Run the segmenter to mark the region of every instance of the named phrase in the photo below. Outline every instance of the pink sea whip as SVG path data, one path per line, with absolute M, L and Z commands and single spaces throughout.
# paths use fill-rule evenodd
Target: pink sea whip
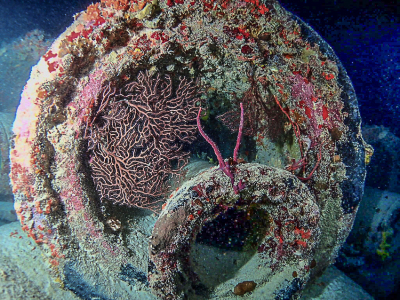
M 217 146 L 214 141 L 212 141 L 210 137 L 205 133 L 201 126 L 200 122 L 201 106 L 197 115 L 197 126 L 200 133 L 203 137 L 212 147 L 217 158 L 219 163 L 219 167 L 231 180 L 232 186 L 236 195 L 242 189 L 244 188 L 243 182 L 239 182 L 235 187 L 234 182 L 234 175 L 232 172 L 229 162 L 224 160 Z M 244 104 L 240 103 L 241 115 L 238 135 L 235 148 L 234 147 L 233 161 L 236 165 L 237 161 L 237 158 L 240 145 L 243 128 L 244 118 L 244 114 L 243 105 Z

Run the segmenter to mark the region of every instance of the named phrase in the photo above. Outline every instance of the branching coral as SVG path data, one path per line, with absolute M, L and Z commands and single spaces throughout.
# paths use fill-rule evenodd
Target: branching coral
M 122 90 L 118 91 L 109 84 L 102 91 L 96 111 L 86 128 L 89 148 L 91 155 L 90 165 L 92 169 L 94 181 L 102 200 L 106 199 L 115 203 L 154 209 L 157 205 L 157 198 L 165 192 L 167 187 L 166 183 L 170 176 L 178 174 L 187 163 L 188 153 L 182 150 L 185 144 L 193 142 L 195 138 L 196 128 L 195 120 L 196 116 L 195 106 L 196 98 L 196 89 L 194 84 L 182 77 L 178 87 L 174 92 L 172 80 L 169 76 L 162 80 L 159 75 L 154 79 L 147 73 L 140 72 L 137 77 L 137 81 L 127 84 Z

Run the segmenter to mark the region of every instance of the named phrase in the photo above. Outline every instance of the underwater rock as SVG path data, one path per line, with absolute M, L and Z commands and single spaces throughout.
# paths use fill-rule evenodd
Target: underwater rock
M 9 181 L 10 164 L 9 153 L 11 137 L 11 131 L 12 125 L 14 118 L 14 114 L 10 113 L 0 112 L 0 196 L 12 195 L 12 190 Z
M 5 223 L 7 223 L 17 221 L 17 217 L 15 213 L 14 207 L 12 202 L 0 202 L 0 224 Z
M 11 180 L 15 197 L 15 208 L 23 230 L 40 246 L 63 285 L 77 294 L 116 299 L 133 299 L 152 298 L 179 299 L 194 294 L 201 298 L 232 299 L 234 286 L 243 281 L 254 281 L 257 285 L 252 293 L 259 295 L 274 295 L 283 299 L 298 299 L 307 280 L 316 276 L 332 263 L 350 230 L 362 196 L 365 177 L 366 146 L 361 134 L 357 100 L 349 78 L 332 49 L 308 26 L 282 8 L 277 1 L 125 1 L 103 0 L 77 15 L 73 24 L 57 39 L 35 67 L 24 89 L 13 128 L 14 138 L 11 153 Z M 195 157 L 213 162 L 213 152 L 207 143 L 197 135 L 195 121 L 200 106 L 205 113 L 200 118 L 205 129 L 221 148 L 221 154 L 232 153 L 241 116 L 239 106 L 243 107 L 243 138 L 237 159 L 231 160 L 202 174 Z M 220 266 L 229 271 L 214 285 L 204 276 L 215 261 L 206 258 L 212 253 L 221 258 Z M 149 280 L 126 279 L 126 265 L 139 274 L 148 273 Z M 243 230 L 236 232 L 231 220 L 236 220 Z M 213 189 L 193 188 L 196 181 Z M 235 274 L 239 266 L 243 266 L 243 275 Z M 202 279 L 193 286 L 195 276 Z
M 393 134 L 389 129 L 382 126 L 366 126 L 362 129 L 363 135 L 367 143 L 371 145 L 374 149 L 376 154 L 372 158 L 370 163 L 367 168 L 369 174 L 367 178 L 366 185 L 372 187 L 397 193 L 400 191 L 400 158 L 398 150 L 400 146 L 400 138 Z
M 355 219 L 353 229 L 340 253 L 335 265 L 357 283 L 363 286 L 366 291 L 376 298 L 389 298 L 396 293 L 397 287 L 396 282 L 400 281 L 400 275 L 398 271 L 400 264 L 399 250 L 400 246 L 399 222 L 400 214 L 400 194 L 376 189 L 367 186 L 359 209 L 359 213 Z
M 37 28 L 28 32 L 23 36 L 19 37 L 7 44 L 3 39 L 0 48 L 0 63 L 1 67 L 0 72 L 0 97 L 1 101 L 0 106 L 0 111 L 12 114 L 12 118 L 13 118 L 20 99 L 20 92 L 23 88 L 33 65 L 37 63 L 39 59 L 46 51 L 51 44 L 50 40 L 45 38 L 45 33 Z
M 330 299 L 334 300 L 347 299 L 358 299 L 373 300 L 374 298 L 369 294 L 360 286 L 342 272 L 333 266 L 329 266 L 325 271 L 318 279 L 307 286 L 301 298 L 301 300 L 313 299 L 314 300 Z
M 12 222 L 1 226 L 0 237 L 0 277 L 0 287 L 2 299 L 54 299 L 79 300 L 80 298 L 70 291 L 61 288 L 59 282 L 55 280 L 55 275 L 51 266 L 44 264 L 41 258 L 42 252 L 37 245 L 32 244 L 32 239 L 21 232 L 21 228 L 19 222 Z

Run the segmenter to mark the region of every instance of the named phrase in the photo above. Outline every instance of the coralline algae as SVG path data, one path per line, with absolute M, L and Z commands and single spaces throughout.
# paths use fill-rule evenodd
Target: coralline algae
M 308 280 L 316 276 L 332 263 L 350 230 L 362 195 L 365 176 L 366 145 L 362 138 L 356 97 L 348 76 L 331 48 L 308 26 L 285 10 L 275 0 L 263 1 L 190 0 L 142 1 L 102 0 L 75 16 L 75 21 L 54 43 L 34 68 L 23 92 L 13 129 L 15 135 L 11 151 L 11 180 L 15 197 L 15 208 L 24 231 L 40 246 L 58 281 L 81 297 L 94 296 L 107 299 L 140 299 L 144 297 L 170 299 L 235 299 L 234 288 L 242 282 L 255 282 L 254 289 L 245 295 L 255 298 L 297 299 Z M 229 163 L 240 191 L 235 194 L 228 177 L 217 168 L 200 172 L 199 162 L 187 160 L 187 152 L 200 157 L 207 144 L 192 131 L 195 116 L 185 117 L 174 104 L 179 95 L 182 81 L 191 82 L 196 88 L 186 95 L 197 100 L 183 102 L 191 112 L 201 106 L 206 110 L 201 123 L 225 153 L 232 153 L 234 139 L 229 133 L 238 130 L 239 102 L 244 104 L 244 137 L 237 162 Z M 150 87 L 157 77 L 173 87 L 164 94 L 171 102 L 133 102 L 136 96 L 117 92 L 141 79 L 139 74 L 149 74 L 149 94 L 160 89 Z M 123 206 L 115 197 L 122 189 L 126 194 L 136 190 L 121 185 L 143 185 L 143 180 L 148 180 L 151 187 L 154 179 L 149 173 L 162 174 L 159 188 L 140 195 L 141 203 L 166 202 L 162 207 L 150 206 L 161 215 L 139 207 L 138 202 Z M 97 164 L 103 175 L 94 180 L 94 149 L 87 135 L 94 133 L 91 140 L 102 144 L 101 149 L 104 166 Z M 146 164 L 135 169 L 139 175 L 127 181 L 118 181 L 118 175 L 126 171 L 127 163 Z M 206 275 L 217 263 L 210 253 L 221 257 L 221 270 L 230 270 L 230 274 L 208 274 L 220 279 L 212 284 Z M 129 150 L 123 158 L 115 151 L 120 139 Z M 162 165 L 150 160 L 134 160 L 147 155 L 165 160 Z M 181 155 L 170 155 L 178 140 L 187 141 L 178 147 Z M 149 104 L 161 105 L 151 117 L 146 109 Z M 104 94 L 108 87 L 115 90 L 111 100 Z M 161 146 L 157 136 L 168 137 Z M 110 188 L 104 180 L 104 176 L 114 183 Z M 124 127 L 132 121 L 134 130 Z M 127 106 L 133 107 L 126 119 Z

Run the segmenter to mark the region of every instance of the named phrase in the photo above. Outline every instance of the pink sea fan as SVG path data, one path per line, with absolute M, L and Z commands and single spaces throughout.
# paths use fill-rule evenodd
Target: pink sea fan
M 108 200 L 114 203 L 151 209 L 155 210 L 162 195 L 166 192 L 167 187 L 166 183 L 170 176 L 177 175 L 187 163 L 189 154 L 183 150 L 184 145 L 193 142 L 196 137 L 196 99 L 197 89 L 193 82 L 181 77 L 178 86 L 174 91 L 172 79 L 168 75 L 162 80 L 159 75 L 154 79 L 146 72 L 140 72 L 137 77 L 137 81 L 129 83 L 118 92 L 108 84 L 103 89 L 91 121 L 87 129 L 88 147 L 91 155 L 90 164 L 92 171 L 92 176 L 101 200 Z

